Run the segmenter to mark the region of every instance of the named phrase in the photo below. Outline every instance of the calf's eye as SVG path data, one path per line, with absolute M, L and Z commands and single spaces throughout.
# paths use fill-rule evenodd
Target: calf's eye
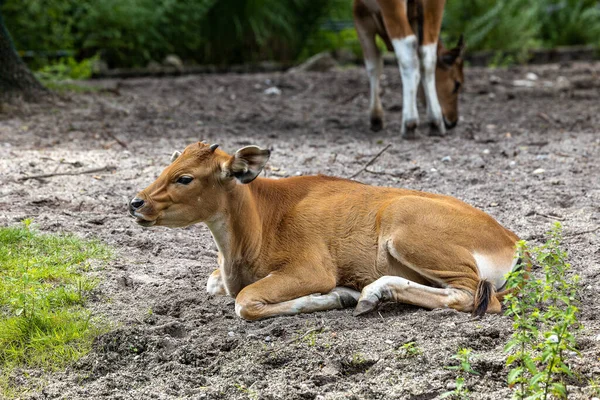
M 190 183 L 193 179 L 193 177 L 187 176 L 182 176 L 178 178 L 176 182 L 180 184 L 186 185 Z

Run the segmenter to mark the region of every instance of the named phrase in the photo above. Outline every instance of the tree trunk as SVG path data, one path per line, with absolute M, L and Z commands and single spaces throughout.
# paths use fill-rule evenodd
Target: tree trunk
M 32 100 L 39 99 L 41 95 L 48 93 L 47 89 L 38 81 L 18 55 L 14 47 L 10 36 L 6 28 L 0 10 L 0 99 L 7 99 L 11 97 L 21 97 L 27 100 Z M 4 1 L 0 0 L 0 7 Z

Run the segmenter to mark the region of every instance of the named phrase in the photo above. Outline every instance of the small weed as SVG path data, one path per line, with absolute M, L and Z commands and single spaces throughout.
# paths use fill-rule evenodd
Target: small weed
M 103 330 L 102 324 L 85 308 L 87 298 L 98 282 L 82 272 L 89 269 L 89 258 L 105 260 L 110 257 L 109 249 L 96 242 L 83 241 L 72 236 L 40 235 L 30 228 L 31 220 L 24 220 L 22 227 L 0 227 L 0 369 L 4 371 L 0 381 L 0 391 L 10 392 L 9 381 L 11 370 L 20 365 L 35 366 L 50 369 L 60 368 L 77 359 L 87 352 L 93 338 Z
M 311 332 L 303 338 L 303 341 L 310 347 L 314 347 L 316 344 L 318 333 L 317 331 L 312 331 L 314 332 Z
M 366 360 L 363 354 L 359 353 L 354 353 L 356 354 L 353 354 L 351 361 L 350 359 L 350 364 L 353 366 L 359 366 L 365 363 L 367 361 Z
M 508 287 L 521 287 L 517 293 L 508 295 L 505 300 L 507 307 L 506 314 L 513 317 L 515 330 L 504 351 L 510 354 L 507 359 L 507 366 L 511 367 L 507 379 L 510 387 L 516 389 L 514 397 L 518 399 L 533 398 L 546 400 L 550 394 L 556 398 L 568 398 L 567 386 L 564 381 L 565 376 L 574 376 L 565 357 L 567 352 L 578 354 L 574 331 L 582 328 L 577 318 L 579 301 L 577 297 L 578 275 L 569 275 L 570 265 L 567 261 L 567 253 L 561 248 L 562 226 L 557 222 L 549 233 L 550 238 L 544 245 L 530 249 L 525 242 L 518 243 L 521 256 L 535 260 L 542 268 L 544 275 L 542 279 L 536 279 L 530 276 L 528 271 L 523 264 L 508 275 Z
M 455 381 L 455 389 L 444 393 L 439 397 L 443 398 L 462 399 L 469 399 L 469 390 L 465 383 L 465 379 L 469 374 L 478 375 L 480 374 L 473 369 L 471 364 L 475 357 L 470 348 L 461 348 L 452 358 L 458 361 L 459 364 L 454 366 L 446 366 L 447 369 L 458 371 L 458 374 Z
M 418 356 L 422 354 L 423 354 L 423 352 L 416 342 L 412 341 L 404 344 L 398 348 L 397 353 L 397 357 L 400 358 L 410 358 Z
M 249 399 L 253 400 L 257 400 L 259 396 L 257 391 L 251 388 L 252 384 L 250 387 L 246 387 L 245 385 L 236 383 L 234 385 L 240 392 L 245 393 L 248 397 Z

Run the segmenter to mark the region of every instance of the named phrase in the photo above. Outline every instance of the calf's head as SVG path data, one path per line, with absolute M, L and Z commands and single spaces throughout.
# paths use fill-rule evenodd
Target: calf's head
M 463 62 L 464 46 L 463 37 L 461 36 L 456 46 L 450 50 L 446 49 L 440 41 L 438 43 L 438 48 L 436 74 L 436 90 L 442 111 L 445 125 L 447 129 L 451 129 L 455 127 L 458 121 L 459 116 L 458 109 L 458 100 L 459 94 L 464 83 L 463 68 Z
M 139 225 L 147 227 L 155 225 L 173 227 L 182 227 L 201 222 L 210 221 L 226 207 L 228 197 L 237 184 L 247 184 L 254 180 L 261 172 L 270 155 L 270 151 L 254 146 L 248 146 L 240 149 L 232 156 L 217 148 L 216 144 L 210 145 L 200 142 L 187 146 L 183 153 L 175 152 L 171 159 L 171 163 L 150 186 L 140 192 L 129 203 L 129 212 Z

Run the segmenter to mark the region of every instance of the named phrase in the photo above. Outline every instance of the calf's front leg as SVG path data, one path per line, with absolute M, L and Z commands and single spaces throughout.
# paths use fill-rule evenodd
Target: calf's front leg
M 360 293 L 354 290 L 343 287 L 335 287 L 335 279 L 331 277 L 320 278 L 312 274 L 303 274 L 300 270 L 287 275 L 284 271 L 278 271 L 270 274 L 266 277 L 244 288 L 236 297 L 235 311 L 238 316 L 247 320 L 256 320 L 281 315 L 291 315 L 351 307 L 355 306 L 359 297 Z

